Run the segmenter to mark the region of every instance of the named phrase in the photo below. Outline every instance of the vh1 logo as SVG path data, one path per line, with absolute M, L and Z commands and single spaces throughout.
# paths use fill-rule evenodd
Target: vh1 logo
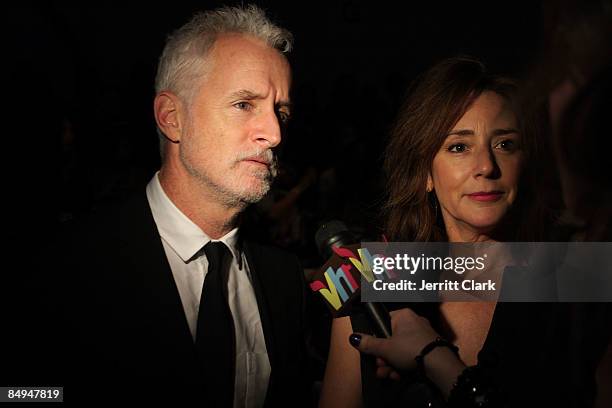
M 360 244 L 356 244 L 345 247 L 332 247 L 334 254 L 326 263 L 321 270 L 310 284 L 311 290 L 320 294 L 335 314 L 339 313 L 345 304 L 349 303 L 352 298 L 359 295 L 360 281 L 362 276 L 368 282 L 374 281 L 374 274 L 372 271 L 373 257 L 367 248 L 362 248 Z M 392 271 L 385 271 L 386 277 L 391 278 L 395 276 Z M 377 257 L 382 255 L 374 254 Z

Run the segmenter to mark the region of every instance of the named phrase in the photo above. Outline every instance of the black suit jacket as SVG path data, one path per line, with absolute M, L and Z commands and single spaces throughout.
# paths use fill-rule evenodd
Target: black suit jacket
M 65 399 L 115 398 L 154 399 L 162 398 L 205 401 L 206 385 L 202 381 L 201 369 L 178 292 L 144 190 L 121 205 L 95 214 L 86 221 L 65 231 L 50 254 L 60 265 L 57 272 L 45 276 L 43 303 L 52 321 L 61 322 L 47 333 L 53 348 L 63 356 L 57 364 L 65 367 L 57 381 L 65 382 Z M 310 405 L 310 371 L 305 343 L 307 335 L 306 312 L 306 288 L 298 261 L 294 256 L 280 250 L 244 239 L 243 246 L 250 269 L 271 367 L 271 373 L 265 406 L 292 405 Z M 53 308 L 61 300 L 59 308 Z

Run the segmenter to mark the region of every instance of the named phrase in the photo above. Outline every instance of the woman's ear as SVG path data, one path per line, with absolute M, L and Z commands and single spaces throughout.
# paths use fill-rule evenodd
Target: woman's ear
M 431 175 L 431 173 L 429 172 L 427 177 L 426 190 L 429 194 L 432 190 L 433 192 L 434 186 L 433 181 Z

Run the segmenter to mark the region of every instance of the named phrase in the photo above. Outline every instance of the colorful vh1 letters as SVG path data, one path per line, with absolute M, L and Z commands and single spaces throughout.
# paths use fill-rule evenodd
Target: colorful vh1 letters
M 359 295 L 360 281 L 362 277 L 371 283 L 374 279 L 372 269 L 373 261 L 372 263 L 373 256 L 367 248 L 362 248 L 360 244 L 356 244 L 345 247 L 333 247 L 334 255 L 329 259 L 315 278 L 310 284 L 311 290 L 320 294 L 324 299 L 334 315 L 341 315 L 343 311 L 343 307 L 354 297 Z M 388 277 L 392 277 L 391 271 L 385 271 Z

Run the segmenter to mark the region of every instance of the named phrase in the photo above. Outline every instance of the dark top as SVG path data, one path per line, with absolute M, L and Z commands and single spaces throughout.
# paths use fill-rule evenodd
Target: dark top
M 482 349 L 478 355 L 478 363 L 501 393 L 505 407 L 589 407 L 593 405 L 596 392 L 595 369 L 609 342 L 612 332 L 612 304 L 602 303 L 497 303 L 490 329 Z M 368 407 L 445 407 L 446 403 L 433 383 L 419 378 L 413 373 L 404 373 L 401 382 L 376 379 L 375 374 L 375 360 L 362 354 L 361 360 L 363 404 Z M 373 333 L 365 314 L 356 311 L 351 318 L 353 329 L 360 332 Z M 416 304 L 418 314 L 431 317 L 436 314 L 437 304 Z

